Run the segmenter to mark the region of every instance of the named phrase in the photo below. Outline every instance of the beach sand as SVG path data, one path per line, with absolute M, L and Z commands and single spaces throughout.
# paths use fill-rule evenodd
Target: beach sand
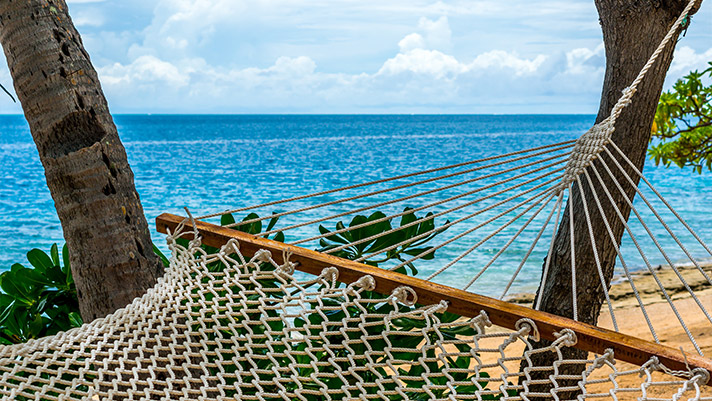
M 698 298 L 699 304 L 692 298 L 674 270 L 668 266 L 657 266 L 654 270 L 658 280 L 649 271 L 633 273 L 632 278 L 639 295 L 640 302 L 636 297 L 628 279 L 624 277 L 616 277 L 609 293 L 615 316 L 621 332 L 648 340 L 653 340 L 648 324 L 640 306 L 641 302 L 655 330 L 661 344 L 677 349 L 681 347 L 688 354 L 696 353 L 693 346 L 675 313 L 660 289 L 658 281 L 662 284 L 671 299 L 675 308 L 706 357 L 712 356 L 712 324 L 699 305 L 712 311 L 712 286 L 694 265 L 678 265 L 678 271 Z M 610 329 L 614 328 L 608 307 L 604 304 L 598 325 Z M 621 387 L 634 387 L 640 385 L 641 380 L 636 374 L 617 379 Z M 510 301 L 531 305 L 534 294 L 515 294 Z M 670 398 L 669 390 L 653 388 L 649 394 Z M 712 276 L 712 262 L 706 261 L 699 265 L 708 276 Z M 634 369 L 632 365 L 617 360 L 616 366 L 618 370 Z M 704 395 L 712 398 L 712 387 L 704 387 Z M 657 379 L 665 379 L 664 375 L 657 373 L 653 376 Z M 640 394 L 631 394 L 631 399 L 635 399 Z M 685 400 L 691 395 L 686 394 Z

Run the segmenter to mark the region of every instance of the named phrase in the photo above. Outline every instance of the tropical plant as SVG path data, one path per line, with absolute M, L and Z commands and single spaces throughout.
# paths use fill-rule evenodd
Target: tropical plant
M 446 229 L 436 229 L 432 211 L 428 213 L 423 221 L 415 223 L 419 218 L 412 212 L 402 215 L 399 224 L 399 230 L 393 231 L 392 219 L 386 219 L 386 215 L 378 210 L 369 216 L 357 215 L 350 221 L 348 231 L 342 222 L 337 223 L 333 234 L 319 241 L 321 247 L 318 251 L 323 252 L 339 248 L 341 248 L 332 254 L 350 260 L 355 260 L 372 253 L 381 252 L 389 248 L 380 259 L 372 260 L 365 260 L 364 263 L 375 266 L 393 260 L 406 263 L 406 256 L 422 255 L 421 260 L 432 260 L 436 253 L 431 251 L 432 247 L 424 245 Z M 417 275 L 417 268 L 410 262 L 396 271 L 406 274 L 405 266 L 409 268 L 413 275 Z M 319 230 L 322 235 L 333 233 L 320 224 Z M 404 213 L 413 209 L 406 207 Z M 412 238 L 418 238 L 411 242 L 407 241 Z M 371 237 L 378 237 L 372 239 L 364 240 Z M 375 223 L 368 223 L 380 220 Z
M 652 130 L 652 144 L 649 149 L 649 155 L 654 159 L 656 164 L 662 164 L 668 166 L 674 164 L 680 167 L 690 166 L 700 174 L 704 168 L 712 171 L 712 61 L 710 67 L 703 71 L 693 71 L 675 83 L 671 91 L 664 92 L 661 96 L 657 108 Z
M 79 313 L 79 307 L 76 290 L 70 269 L 69 258 L 66 245 L 62 248 L 61 259 L 57 244 L 53 244 L 48 254 L 39 249 L 33 249 L 26 254 L 31 267 L 26 267 L 18 263 L 11 266 L 11 269 L 0 274 L 0 286 L 3 292 L 0 296 L 0 343 L 7 344 L 18 343 L 68 330 L 82 325 L 83 321 Z
M 62 248 L 61 255 L 57 244 L 53 244 L 48 253 L 36 248 L 29 251 L 27 257 L 30 267 L 17 263 L 12 265 L 10 269 L 0 275 L 0 343 L 5 344 L 21 343 L 33 339 L 51 335 L 83 325 L 83 321 L 80 314 L 76 287 L 72 276 L 68 251 L 66 243 Z M 154 251 L 167 267 L 169 261 L 154 244 Z

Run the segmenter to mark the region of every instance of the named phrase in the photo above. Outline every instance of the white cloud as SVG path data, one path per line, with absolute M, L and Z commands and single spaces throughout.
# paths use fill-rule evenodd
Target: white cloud
M 532 59 L 522 59 L 515 53 L 511 53 L 501 50 L 494 50 L 477 56 L 469 65 L 469 69 L 501 69 L 511 70 L 516 76 L 520 76 L 535 73 L 547 58 L 545 55 L 538 55 Z
M 95 9 L 87 9 L 71 13 L 73 15 L 72 19 L 74 23 L 77 27 L 89 26 L 94 27 L 99 27 L 105 24 L 105 18 L 103 14 L 99 10 Z
M 425 40 L 420 34 L 416 33 L 411 33 L 403 38 L 398 44 L 401 54 L 415 49 L 422 49 L 426 47 Z
M 593 50 L 586 48 L 580 48 L 574 49 L 566 54 L 567 68 L 568 72 L 575 74 L 597 73 L 601 73 L 605 65 L 605 50 L 603 44 L 601 44 Z
M 447 17 L 442 15 L 438 20 L 431 20 L 425 17 L 421 17 L 418 24 L 418 28 L 423 31 L 426 43 L 431 49 L 448 50 L 451 46 L 451 38 L 452 34 Z
M 70 0 L 75 23 L 81 24 L 84 38 L 115 112 L 422 112 L 596 112 L 605 63 L 595 6 L 591 0 L 513 0 L 506 2 L 491 0 L 268 0 L 246 1 L 224 0 L 127 0 L 91 4 L 100 0 Z M 678 50 L 670 74 L 680 76 L 694 68 L 704 68 L 712 52 L 695 31 L 701 24 L 693 24 Z M 702 22 L 709 13 L 705 5 L 695 19 Z M 95 8 L 104 12 L 103 21 L 90 13 Z M 144 10 L 142 15 L 126 14 Z
M 151 94 L 130 105 L 120 104 L 122 108 L 163 107 L 170 110 L 225 112 L 276 112 L 284 110 L 319 112 L 341 112 L 345 110 L 421 110 L 429 105 L 449 105 L 460 111 L 477 112 L 492 112 L 508 105 L 520 107 L 523 99 L 535 99 L 542 104 L 533 106 L 539 112 L 559 112 L 561 109 L 547 109 L 547 104 L 559 102 L 559 98 L 573 99 L 584 94 L 593 101 L 579 103 L 592 108 L 580 110 L 593 113 L 598 99 L 589 95 L 600 93 L 603 68 L 600 63 L 601 47 L 576 49 L 561 55 L 539 55 L 523 57 L 514 52 L 492 50 L 467 59 L 461 59 L 441 51 L 422 48 L 424 41 L 419 34 L 409 34 L 399 44 L 402 51 L 384 61 L 376 71 L 349 74 L 321 72 L 312 57 L 278 57 L 273 64 L 265 67 L 229 68 L 213 66 L 200 58 L 185 58 L 172 62 L 145 54 L 125 66 L 117 63 L 99 70 L 106 92 L 110 97 L 119 98 L 131 91 Z
M 398 43 L 399 48 L 402 53 L 417 49 L 447 50 L 451 48 L 451 39 L 452 33 L 446 16 L 443 16 L 436 20 L 431 20 L 425 17 L 420 18 L 418 24 L 418 31 L 407 35 Z
M 134 87 L 138 85 L 150 84 L 156 86 L 168 85 L 171 87 L 179 87 L 187 85 L 190 81 L 190 75 L 195 69 L 191 67 L 185 68 L 181 68 L 171 63 L 159 59 L 153 56 L 140 56 L 130 64 L 124 65 L 118 63 L 105 67 L 99 69 L 104 85 L 110 87 Z
M 386 61 L 377 74 L 390 75 L 396 75 L 408 72 L 430 75 L 437 79 L 447 78 L 465 71 L 465 66 L 452 56 L 444 54 L 436 50 L 414 49 L 404 53 L 400 53 L 394 57 Z
M 712 48 L 700 53 L 687 46 L 683 46 L 675 50 L 674 57 L 669 72 L 669 77 L 676 79 L 690 71 L 697 70 L 701 71 L 709 67 L 708 63 L 712 61 Z

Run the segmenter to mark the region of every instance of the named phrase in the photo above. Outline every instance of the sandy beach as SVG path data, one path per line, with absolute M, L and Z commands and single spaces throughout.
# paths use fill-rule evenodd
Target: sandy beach
M 712 276 L 712 262 L 706 261 L 698 266 L 687 264 L 677 266 L 677 271 L 697 297 L 698 301 L 694 300 L 674 270 L 669 266 L 658 266 L 654 268 L 655 276 L 648 271 L 636 272 L 631 275 L 640 299 L 636 297 L 627 277 L 615 277 L 609 293 L 611 298 L 615 318 L 621 332 L 652 341 L 654 339 L 641 307 L 642 304 L 661 344 L 677 349 L 681 347 L 685 353 L 695 353 L 695 350 L 673 309 L 662 292 L 658 283 L 662 285 L 673 303 L 674 307 L 696 341 L 704 355 L 708 357 L 712 354 L 712 323 L 702 310 L 701 305 L 707 309 L 712 309 L 712 285 L 700 271 L 704 271 L 708 277 Z M 604 305 L 598 326 L 613 329 L 613 322 L 608 307 Z M 640 385 L 640 378 L 635 375 L 619 377 L 618 382 L 621 387 L 632 387 Z M 531 304 L 534 294 L 514 294 L 510 300 L 523 304 Z M 652 394 L 668 398 L 672 395 L 662 389 L 651 389 Z M 631 365 L 618 361 L 616 366 L 619 371 L 635 368 Z M 712 387 L 706 387 L 703 393 L 712 397 Z M 663 374 L 655 374 L 654 377 L 664 379 Z

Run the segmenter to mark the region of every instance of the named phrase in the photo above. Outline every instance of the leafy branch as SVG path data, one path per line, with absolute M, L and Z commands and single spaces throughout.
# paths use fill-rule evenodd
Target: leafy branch
M 710 101 L 712 97 L 712 83 L 706 82 L 712 78 L 712 61 L 710 67 L 701 72 L 693 71 L 675 83 L 672 90 L 661 95 L 652 127 L 651 145 L 648 152 L 657 165 L 662 164 L 668 167 L 673 164 L 682 167 L 691 167 L 700 174 L 704 168 L 712 171 L 712 105 Z
M 357 215 L 350 222 L 348 228 L 341 222 L 337 223 L 332 235 L 320 240 L 319 252 L 325 252 L 339 248 L 333 255 L 351 260 L 357 260 L 364 256 L 391 248 L 380 259 L 363 261 L 367 264 L 377 266 L 393 259 L 406 263 L 405 256 L 414 256 L 426 253 L 420 258 L 428 261 L 435 257 L 435 252 L 431 252 L 432 246 L 424 246 L 436 236 L 446 230 L 446 228 L 436 228 L 432 212 L 427 214 L 422 222 L 415 223 L 419 218 L 412 212 L 406 214 L 401 217 L 397 231 L 393 231 L 392 219 L 385 219 L 385 213 L 378 211 L 369 216 Z M 416 275 L 418 271 L 412 263 L 408 263 L 402 268 L 395 271 L 406 274 L 405 266 L 411 270 L 411 274 Z M 319 230 L 322 235 L 332 234 L 330 230 L 320 225 Z M 405 213 L 413 208 L 405 208 Z M 408 240 L 418 237 L 411 242 Z

